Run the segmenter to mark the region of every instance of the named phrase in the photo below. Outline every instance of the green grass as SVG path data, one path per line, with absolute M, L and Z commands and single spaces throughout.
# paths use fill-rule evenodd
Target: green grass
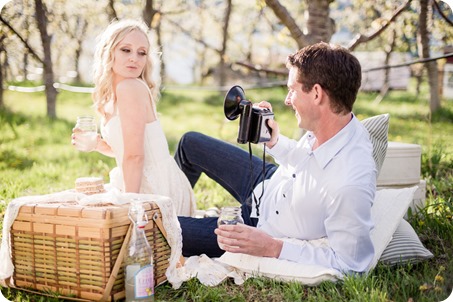
M 436 256 L 432 259 L 418 264 L 391 267 L 380 264 L 368 276 L 350 277 L 338 283 L 325 282 L 315 287 L 309 287 L 296 283 L 284 283 L 262 278 L 249 279 L 241 287 L 228 280 L 216 287 L 207 287 L 194 280 L 184 283 L 180 289 L 174 291 L 168 283 L 156 288 L 156 301 L 410 301 L 443 301 L 451 294 L 453 285 L 453 128 L 453 100 L 444 101 L 442 110 L 430 117 L 425 87 L 420 97 L 416 99 L 413 91 L 393 91 L 379 104 L 372 103 L 377 94 L 360 94 L 354 110 L 359 119 L 387 112 L 391 114 L 389 140 L 422 145 L 422 175 L 427 181 L 427 206 L 416 215 L 410 215 L 410 221 L 424 244 Z M 115 164 L 114 160 L 95 153 L 81 153 L 73 149 L 70 143 L 71 130 L 78 115 L 93 113 L 90 95 L 61 92 L 58 96 L 56 120 L 45 118 L 46 110 L 44 93 L 29 94 L 7 91 L 5 97 L 6 109 L 0 110 L 0 218 L 4 214 L 6 204 L 16 197 L 56 192 L 73 187 L 76 177 L 101 175 L 108 182 L 108 173 Z M 239 121 L 228 121 L 224 118 L 222 106 L 224 94 L 203 91 L 187 90 L 164 92 L 158 105 L 161 119 L 172 153 L 183 134 L 188 131 L 199 131 L 235 143 Z M 246 90 L 247 97 L 253 101 L 268 100 L 272 103 L 282 133 L 294 138 L 299 137 L 300 131 L 296 128 L 294 113 L 283 104 L 286 88 Z M 202 177 L 195 188 L 195 192 L 199 209 L 230 204 L 235 202 L 223 189 L 206 177 Z M 2 288 L 3 295 L 13 301 L 59 301 L 17 290 Z M 260 156 L 260 149 L 254 146 L 253 153 Z

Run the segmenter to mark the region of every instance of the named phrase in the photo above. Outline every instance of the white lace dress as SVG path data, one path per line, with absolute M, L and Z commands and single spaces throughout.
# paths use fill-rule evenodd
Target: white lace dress
M 170 197 L 177 215 L 182 216 L 193 216 L 196 209 L 196 204 L 192 188 L 188 180 L 184 174 L 180 169 L 174 159 L 170 154 L 167 141 L 159 120 L 146 124 L 144 140 L 145 155 L 143 172 L 140 193 L 161 195 Z M 111 147 L 115 155 L 117 166 L 110 173 L 110 184 L 124 193 L 124 186 L 122 170 L 123 154 L 123 139 L 120 119 L 117 113 L 105 123 L 104 118 L 101 122 L 101 132 L 102 136 Z M 110 110 L 115 111 L 110 103 Z M 157 119 L 157 113 L 154 107 L 155 114 Z

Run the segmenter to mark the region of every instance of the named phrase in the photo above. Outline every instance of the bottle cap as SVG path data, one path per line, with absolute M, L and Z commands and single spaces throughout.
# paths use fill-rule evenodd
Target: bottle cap
M 147 223 L 147 221 L 138 221 L 137 223 L 137 227 L 140 228 L 145 228 L 145 227 Z

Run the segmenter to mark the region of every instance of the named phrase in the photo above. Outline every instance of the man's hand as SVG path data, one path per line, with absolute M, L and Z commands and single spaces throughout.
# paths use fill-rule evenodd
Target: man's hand
M 278 124 L 275 120 L 271 119 L 269 119 L 268 121 L 267 119 L 267 124 L 272 130 L 271 138 L 270 141 L 266 142 L 266 147 L 270 148 L 270 149 L 277 143 L 279 135 L 279 128 Z M 259 103 L 255 105 L 261 108 L 266 108 L 272 111 L 272 106 L 269 102 L 265 101 L 262 101 Z
M 256 256 L 271 257 L 278 258 L 280 254 L 283 245 L 282 241 L 273 238 L 259 229 L 243 224 L 239 224 L 235 225 L 221 225 L 214 231 L 217 234 L 218 242 L 222 244 L 225 251 L 236 253 L 242 253 Z

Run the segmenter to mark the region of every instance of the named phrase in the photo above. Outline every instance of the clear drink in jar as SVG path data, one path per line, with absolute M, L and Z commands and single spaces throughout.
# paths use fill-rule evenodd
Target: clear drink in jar
M 75 128 L 82 130 L 76 134 L 76 147 L 79 151 L 88 152 L 94 150 L 97 144 L 97 127 L 96 122 L 93 116 L 78 116 Z
M 242 212 L 240 207 L 223 207 L 220 214 L 217 222 L 218 226 L 221 225 L 235 225 L 239 223 L 244 223 L 242 216 Z M 218 242 L 219 248 L 224 249 L 222 243 Z
M 96 146 L 97 142 L 97 132 L 87 131 L 86 132 L 82 132 L 78 134 L 78 139 L 77 146 L 78 150 L 86 152 L 92 151 Z

